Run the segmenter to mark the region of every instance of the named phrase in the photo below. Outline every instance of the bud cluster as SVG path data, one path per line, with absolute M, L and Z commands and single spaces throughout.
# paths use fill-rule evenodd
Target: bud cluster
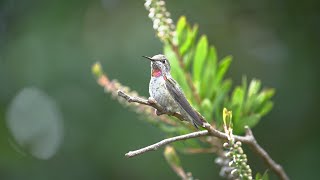
M 153 22 L 153 29 L 156 30 L 157 36 L 163 41 L 170 40 L 173 38 L 175 31 L 175 27 L 173 23 L 173 21 L 170 17 L 170 13 L 167 10 L 165 6 L 165 1 L 161 0 L 146 0 L 145 5 L 144 3 L 145 7 L 149 12 L 149 17 Z
M 224 130 L 228 137 L 228 141 L 223 144 L 223 146 L 226 150 L 225 153 L 218 158 L 216 159 L 216 163 L 222 167 L 220 172 L 220 176 L 225 177 L 229 179 L 242 179 L 251 180 L 252 178 L 252 171 L 249 165 L 247 165 L 247 156 L 244 152 L 242 148 L 242 143 L 239 141 L 235 142 L 235 140 L 233 134 L 232 111 L 228 111 L 225 107 L 223 110 L 223 114 Z
M 215 159 L 215 163 L 220 166 L 221 166 L 221 169 L 219 173 L 220 176 L 228 179 L 234 179 L 232 175 L 231 176 L 231 171 L 235 169 L 234 167 L 230 167 L 229 165 L 230 159 L 225 156 L 220 156 Z
M 230 159 L 229 160 L 228 165 L 231 169 L 229 170 L 231 170 L 229 175 L 234 179 L 238 179 L 238 178 L 242 179 L 246 179 L 251 180 L 252 178 L 252 171 L 250 167 L 247 163 L 247 156 L 244 152 L 241 146 L 242 146 L 242 143 L 239 141 L 238 140 L 235 144 L 231 141 L 230 141 L 223 144 L 224 148 L 228 149 L 227 150 L 225 154 L 226 158 Z

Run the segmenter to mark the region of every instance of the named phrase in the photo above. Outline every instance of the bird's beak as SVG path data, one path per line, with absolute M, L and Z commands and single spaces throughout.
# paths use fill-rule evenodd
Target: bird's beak
M 143 57 L 150 60 L 151 61 L 156 61 L 150 57 L 146 56 L 141 56 Z

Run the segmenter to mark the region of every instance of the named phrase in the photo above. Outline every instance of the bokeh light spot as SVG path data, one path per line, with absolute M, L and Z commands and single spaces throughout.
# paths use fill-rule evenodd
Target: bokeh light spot
M 54 155 L 57 151 L 62 141 L 63 137 L 63 126 L 62 117 L 60 112 L 54 100 L 39 89 L 32 87 L 28 87 L 19 92 L 12 101 L 7 112 L 7 119 L 6 117 L 7 126 L 17 144 L 26 152 L 37 158 L 42 159 L 48 159 Z

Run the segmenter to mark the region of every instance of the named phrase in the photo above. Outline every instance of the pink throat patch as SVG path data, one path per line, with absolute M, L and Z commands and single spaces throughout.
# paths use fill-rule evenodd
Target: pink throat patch
M 158 77 L 162 75 L 162 74 L 161 70 L 157 69 L 153 69 L 152 74 L 153 77 Z

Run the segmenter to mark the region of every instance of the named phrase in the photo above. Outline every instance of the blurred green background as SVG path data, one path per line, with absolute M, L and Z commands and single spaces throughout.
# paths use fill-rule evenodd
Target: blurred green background
M 138 91 L 141 95 L 148 96 L 149 64 L 140 57 L 146 55 L 150 56 L 162 52 L 162 45 L 155 35 L 143 1 L 119 0 L 61 0 L 51 1 L 29 0 L 2 0 L 0 4 L 0 180 L 79 179 L 178 179 L 164 160 L 161 149 L 132 159 L 127 159 L 123 156 L 127 151 L 142 147 L 162 139 L 166 136 L 158 129 L 140 120 L 136 114 L 122 107 L 97 85 L 91 73 L 91 65 L 99 60 L 109 76 Z M 319 5 L 314 1 L 288 1 L 267 0 L 221 1 L 213 0 L 190 1 L 168 1 L 167 6 L 175 21 L 182 15 L 186 15 L 189 22 L 199 24 L 201 34 L 207 34 L 210 42 L 216 46 L 220 58 L 231 53 L 235 57 L 227 76 L 234 80 L 234 85 L 240 84 L 242 75 L 247 75 L 248 79 L 256 78 L 261 79 L 264 86 L 276 88 L 275 107 L 253 130 L 259 142 L 277 162 L 281 163 L 292 179 L 313 179 L 317 176 L 320 148 L 317 131 L 320 124 L 317 113 L 319 108 L 319 82 L 320 16 Z M 19 147 L 8 124 L 11 120 L 10 112 L 16 112 L 11 103 L 24 87 L 34 87 L 39 89 L 60 114 L 56 120 L 48 121 L 45 127 L 50 128 L 58 123 L 56 131 L 44 130 L 43 135 L 49 134 L 58 143 L 52 157 L 46 160 L 30 156 L 29 143 Z M 218 179 L 219 168 L 214 163 L 214 156 L 207 154 L 199 155 L 181 155 L 182 165 L 198 179 Z M 23 115 L 16 121 L 18 130 L 27 132 L 42 128 L 43 122 L 28 123 L 27 112 L 19 112 Z M 259 158 L 249 152 L 249 163 L 255 171 L 262 171 L 266 168 Z M 30 113 L 36 112 L 43 105 L 34 106 L 30 103 Z M 22 99 L 20 106 L 26 105 Z

